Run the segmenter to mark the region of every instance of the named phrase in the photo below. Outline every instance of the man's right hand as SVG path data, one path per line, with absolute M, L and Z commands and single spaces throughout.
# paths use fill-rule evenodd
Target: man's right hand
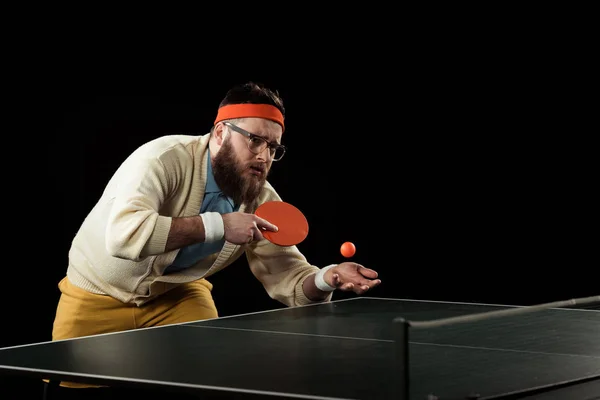
M 258 241 L 263 239 L 262 231 L 266 230 L 268 231 L 277 232 L 278 228 L 266 220 L 253 214 L 238 212 L 231 212 L 233 213 L 222 214 L 222 217 L 224 225 L 224 236 L 225 240 L 238 245 L 248 244 L 254 241 Z

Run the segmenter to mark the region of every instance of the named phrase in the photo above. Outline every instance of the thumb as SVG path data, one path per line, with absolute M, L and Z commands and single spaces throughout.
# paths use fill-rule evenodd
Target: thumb
M 378 277 L 378 273 L 374 270 L 361 266 L 358 270 L 360 274 L 367 278 L 372 279 L 374 279 Z

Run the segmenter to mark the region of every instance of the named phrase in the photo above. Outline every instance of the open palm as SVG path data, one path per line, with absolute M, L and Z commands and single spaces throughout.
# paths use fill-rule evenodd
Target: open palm
M 381 280 L 377 279 L 378 273 L 357 263 L 351 262 L 343 262 L 327 271 L 324 277 L 325 281 L 331 286 L 335 287 L 343 291 L 352 291 L 358 294 L 362 294 L 380 284 Z

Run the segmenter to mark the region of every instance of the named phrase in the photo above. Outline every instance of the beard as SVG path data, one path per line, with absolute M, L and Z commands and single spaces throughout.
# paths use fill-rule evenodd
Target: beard
M 231 197 L 236 205 L 246 204 L 249 212 L 254 212 L 258 205 L 257 201 L 266 180 L 267 175 L 264 164 L 258 163 L 249 163 L 244 165 L 237 157 L 230 140 L 232 136 L 229 136 L 222 145 L 218 153 L 214 156 L 212 165 L 215 181 L 219 187 L 226 196 Z M 247 173 L 253 166 L 263 169 L 265 173 L 260 176 Z

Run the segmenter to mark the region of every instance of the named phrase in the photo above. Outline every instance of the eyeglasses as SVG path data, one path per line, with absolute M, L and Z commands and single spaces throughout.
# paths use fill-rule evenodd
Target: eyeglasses
M 251 133 L 229 122 L 224 122 L 224 124 L 232 129 L 248 138 L 248 148 L 251 152 L 255 154 L 259 154 L 264 151 L 268 146 L 269 150 L 269 153 L 273 160 L 274 161 L 279 161 L 284 155 L 287 149 L 284 145 L 269 142 L 265 139 L 257 135 Z

